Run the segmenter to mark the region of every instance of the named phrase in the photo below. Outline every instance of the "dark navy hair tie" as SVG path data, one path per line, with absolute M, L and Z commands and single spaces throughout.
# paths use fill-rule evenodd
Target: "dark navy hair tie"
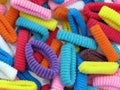
M 31 70 L 38 75 L 42 77 L 47 79 L 51 79 L 53 78 L 58 74 L 59 70 L 59 65 L 57 57 L 53 50 L 49 47 L 46 43 L 38 41 L 39 40 L 32 40 L 28 43 L 27 43 L 25 51 L 26 56 L 28 64 Z M 45 68 L 41 66 L 40 65 L 35 59 L 33 55 L 34 50 L 36 50 L 41 53 L 49 60 L 50 64 L 50 69 L 46 68 Z

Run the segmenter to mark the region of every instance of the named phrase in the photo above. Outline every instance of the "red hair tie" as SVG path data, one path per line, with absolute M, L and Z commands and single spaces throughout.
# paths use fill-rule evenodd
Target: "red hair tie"
M 46 0 L 30 0 L 33 2 L 39 5 L 41 5 L 45 3 L 46 2 L 48 1 Z

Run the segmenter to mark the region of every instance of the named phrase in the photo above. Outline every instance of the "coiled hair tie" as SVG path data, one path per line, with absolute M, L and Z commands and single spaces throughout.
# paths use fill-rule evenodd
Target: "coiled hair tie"
M 0 77 L 1 79 L 10 80 L 14 80 L 15 79 L 17 74 L 17 70 L 14 68 L 10 66 L 2 61 L 0 61 Z
M 2 4 L 0 4 L 0 12 L 3 16 L 6 12 L 6 6 Z
M 54 17 L 60 20 L 67 21 L 68 21 L 68 9 L 64 7 L 60 7 L 56 8 L 56 9 L 53 14 L 54 14 Z
M 70 32 L 72 32 L 69 22 L 65 21 L 63 21 L 62 24 L 62 28 L 67 31 Z
M 33 2 L 39 5 L 41 5 L 45 3 L 46 2 L 48 1 L 46 0 L 30 0 Z
M 36 16 L 45 20 L 47 20 L 51 19 L 52 15 L 52 14 L 51 10 L 48 9 L 38 5 L 28 0 L 11 0 L 11 5 L 15 8 L 26 13 Z
M 0 29 L 0 33 L 3 38 L 8 42 L 13 43 L 15 43 L 17 39 L 17 36 L 14 29 L 12 27 L 4 16 L 0 14 L 0 27 L 1 25 Z
M 80 12 L 76 9 L 73 8 L 73 9 L 70 9 L 68 13 L 68 20 L 69 20 L 70 26 L 71 27 L 73 33 L 79 34 L 79 31 L 76 24 L 77 23 L 80 26 L 81 33 L 83 36 L 86 36 L 87 35 L 86 25 L 82 17 L 82 15 L 80 14 Z M 74 21 L 74 20 L 76 20 Z M 76 21 L 76 22 L 75 22 Z
M 76 67 L 77 71 L 77 74 L 75 83 L 74 87 L 74 90 L 87 90 L 87 75 L 82 73 L 78 70 L 78 67 L 83 61 L 79 54 L 76 55 L 77 57 L 76 56 L 77 60 L 77 67 L 76 65 L 77 69 Z
M 88 61 L 107 61 L 106 57 L 98 52 L 94 50 L 86 49 L 87 50 L 83 50 L 80 54 L 83 60 Z
M 26 13 L 20 12 L 20 16 L 25 18 L 40 25 L 52 31 L 54 31 L 57 25 L 57 21 L 54 19 L 53 18 L 49 20 L 44 20 L 34 16 L 30 15 Z
M 40 90 L 41 86 L 41 83 L 35 78 L 31 75 L 29 73 L 26 69 L 24 72 L 18 72 L 17 77 L 18 75 L 19 79 L 23 80 L 27 80 L 32 81 L 35 83 L 36 83 L 36 84 L 38 88 L 37 90 Z
M 63 0 L 51 0 L 56 3 L 61 4 L 65 1 Z
M 11 66 L 13 66 L 13 57 L 10 55 L 5 51 L 0 48 L 0 61 L 2 61 L 7 64 Z
M 1 5 L 2 4 L 6 4 L 7 0 L 0 0 Z
M 119 40 L 120 34 L 120 32 L 111 27 L 110 27 L 107 25 L 101 22 L 91 18 L 92 19 L 89 19 L 87 23 L 87 27 L 90 29 L 93 25 L 97 24 L 100 25 L 101 28 L 105 34 L 108 38 L 109 39 L 112 41 L 120 44 L 120 38 Z
M 5 15 L 5 16 L 7 20 L 14 29 L 15 27 L 15 23 L 17 19 L 19 16 L 19 11 L 16 9 L 12 7 L 10 7 L 6 14 Z
M 37 90 L 37 87 L 35 83 L 30 81 L 24 80 L 8 81 L 6 80 L 0 80 L 0 84 L 1 82 L 0 87 L 1 88 L 5 88 L 7 90 Z
M 42 41 L 46 41 L 48 39 L 49 33 L 47 29 L 42 26 L 27 19 L 22 17 L 19 17 L 17 21 L 16 20 L 16 25 L 22 27 L 27 28 L 27 29 L 32 31 L 33 32 L 34 32 L 36 38 Z
M 51 48 L 46 44 L 42 42 L 35 40 L 30 41 L 29 43 L 27 43 L 25 51 L 26 56 L 28 64 L 32 71 L 38 75 L 44 78 L 51 79 L 53 78 L 58 74 L 59 70 L 59 66 L 58 62 L 57 57 Z M 50 62 L 50 69 L 44 68 L 41 66 L 39 64 L 35 59 L 32 54 L 33 54 L 34 50 L 33 52 L 34 49 L 38 51 L 44 55 Z
M 95 2 L 97 3 L 92 3 L 85 5 L 84 10 L 83 8 L 84 14 L 90 18 L 95 18 L 93 19 L 101 20 L 100 16 L 99 18 L 97 11 L 98 13 L 102 7 L 103 6 L 107 6 L 111 8 L 112 8 L 118 12 L 120 12 L 120 5 L 118 4 L 109 3 L 99 2 Z
M 97 25 L 92 26 L 90 29 L 91 32 L 96 41 L 105 55 L 107 57 L 108 61 L 112 61 L 112 62 L 116 61 L 120 58 L 116 51 L 113 49 L 112 45 L 102 30 L 100 26 L 96 24 Z
M 60 58 L 60 77 L 62 84 L 66 86 L 70 86 L 74 85 L 76 77 L 76 59 L 75 48 L 73 44 L 67 43 L 63 45 L 61 49 Z
M 19 71 L 23 72 L 26 68 L 27 61 L 25 55 L 25 47 L 30 37 L 30 32 L 28 30 L 22 29 L 21 29 L 18 34 L 18 39 L 17 44 L 15 57 L 14 62 L 14 67 Z
M 57 34 L 57 39 L 60 40 L 69 42 L 74 44 L 80 46 L 87 48 L 89 48 L 93 50 L 95 50 L 97 47 L 96 43 L 93 39 L 83 36 L 72 33 L 68 32 L 64 30 L 59 30 Z

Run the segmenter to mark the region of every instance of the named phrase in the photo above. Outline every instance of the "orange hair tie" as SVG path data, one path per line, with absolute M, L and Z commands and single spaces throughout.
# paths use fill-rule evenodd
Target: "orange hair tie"
M 5 16 L 6 18 L 13 28 L 15 28 L 15 23 L 17 19 L 19 16 L 19 11 L 16 9 L 12 7 L 10 7 L 10 8 L 6 14 Z
M 17 39 L 17 36 L 15 31 L 9 23 L 5 17 L 1 14 L 0 15 L 0 34 L 6 41 L 11 43 L 15 43 Z
M 111 44 L 106 36 L 100 26 L 96 24 L 97 25 L 92 26 L 90 29 L 90 30 L 96 41 L 100 47 L 103 52 L 106 56 L 109 62 L 110 61 L 117 61 L 119 59 L 119 55 L 117 53 L 113 48 Z
M 59 41 L 55 39 L 54 38 L 51 44 L 51 47 L 53 50 L 57 55 L 58 57 L 60 53 L 60 49 L 62 45 L 62 42 Z M 47 59 L 45 58 L 44 58 L 41 63 L 40 65 L 46 68 L 50 67 L 49 66 L 49 63 Z
M 67 19 L 68 15 L 68 9 L 64 7 L 59 7 L 53 12 L 55 13 L 53 13 L 55 18 L 65 21 L 68 21 L 68 17 Z

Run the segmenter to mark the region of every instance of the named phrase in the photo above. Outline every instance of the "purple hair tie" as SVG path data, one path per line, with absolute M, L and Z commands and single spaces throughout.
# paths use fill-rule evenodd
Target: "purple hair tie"
M 26 56 L 28 64 L 31 70 L 39 76 L 40 76 L 47 79 L 51 79 L 55 77 L 59 72 L 59 65 L 57 57 L 53 50 L 45 43 L 37 40 L 31 40 L 31 41 L 27 43 L 25 51 Z M 41 53 L 48 59 L 50 63 L 50 68 L 48 69 L 49 68 L 45 68 L 41 66 L 40 65 L 35 59 L 33 55 L 34 50 L 36 50 L 40 53 Z

